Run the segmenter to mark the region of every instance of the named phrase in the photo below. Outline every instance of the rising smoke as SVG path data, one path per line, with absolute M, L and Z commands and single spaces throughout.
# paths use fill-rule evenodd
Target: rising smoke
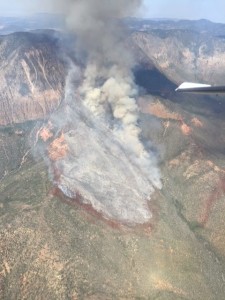
M 70 196 L 74 196 L 78 191 L 86 203 L 91 203 L 94 208 L 102 213 L 107 217 L 130 223 L 143 223 L 148 221 L 151 216 L 148 206 L 148 201 L 155 188 L 161 188 L 160 173 L 157 167 L 154 153 L 147 152 L 140 140 L 141 131 L 138 125 L 138 117 L 139 111 L 135 100 L 139 94 L 132 75 L 133 58 L 124 44 L 125 34 L 121 24 L 120 18 L 133 14 L 141 5 L 141 1 L 137 0 L 65 0 L 57 3 L 66 15 L 68 29 L 76 35 L 76 52 L 85 57 L 85 68 L 83 72 L 72 64 L 68 75 L 65 93 L 65 110 L 63 114 L 64 123 L 70 124 L 69 129 L 65 134 L 65 139 L 69 149 L 69 154 L 63 159 L 57 161 L 54 166 L 62 173 L 57 183 L 63 192 Z M 60 111 L 52 120 L 55 126 L 62 127 Z

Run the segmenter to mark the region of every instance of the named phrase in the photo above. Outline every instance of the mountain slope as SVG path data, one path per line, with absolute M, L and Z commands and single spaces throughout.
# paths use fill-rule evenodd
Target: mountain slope
M 133 35 L 133 49 L 137 62 L 136 81 L 145 87 L 151 86 L 139 98 L 140 118 L 139 123 L 142 129 L 142 139 L 158 157 L 162 176 L 163 188 L 154 193 L 148 206 L 153 216 L 150 223 L 137 226 L 124 225 L 103 217 L 87 205 L 82 205 L 78 197 L 74 199 L 65 197 L 57 187 L 57 177 L 61 174 L 49 174 L 45 163 L 55 159 L 59 160 L 67 154 L 66 141 L 62 132 L 54 132 L 47 115 L 56 109 L 65 108 L 63 102 L 59 105 L 62 98 L 66 71 L 64 63 L 59 59 L 57 43 L 51 34 L 40 32 L 12 35 L 2 38 L 0 46 L 2 56 L 10 63 L 5 65 L 3 60 L 2 86 L 0 90 L 2 104 L 7 94 L 7 106 L 1 106 L 2 124 L 10 123 L 0 129 L 0 299 L 154 299 L 223 299 L 225 292 L 225 249 L 224 240 L 225 226 L 223 213 L 225 208 L 225 190 L 224 186 L 225 158 L 224 152 L 225 104 L 223 98 L 174 94 L 174 84 L 168 78 L 177 78 L 177 82 L 191 76 L 190 59 L 182 60 L 182 70 L 178 53 L 188 48 L 193 57 L 199 50 L 196 33 L 185 42 L 185 35 L 165 31 L 153 33 L 137 33 Z M 216 44 L 218 49 L 206 55 L 212 61 L 221 59 L 223 45 Z M 42 159 L 37 150 L 38 144 L 49 140 L 52 146 L 44 151 Z M 209 72 L 203 72 L 198 77 L 207 80 Z M 168 86 L 167 91 L 163 88 L 165 82 Z M 160 57 L 156 61 L 156 49 Z M 157 77 L 150 80 L 149 74 Z M 31 122 L 23 122 L 32 119 L 36 120 Z M 27 85 L 21 88 L 21 82 Z M 213 65 L 217 71 L 218 64 Z M 75 130 L 69 134 L 77 134 Z M 212 41 L 212 48 L 216 46 Z
M 56 109 L 61 102 L 63 90 L 65 74 L 65 68 L 63 63 L 59 58 L 58 53 L 60 49 L 54 32 L 41 32 L 16 33 L 0 37 L 0 125 L 4 125 L 12 123 L 17 123 L 44 117 L 49 113 Z
M 43 163 L 34 164 L 29 161 L 13 176 L 4 179 L 1 185 L 1 222 L 0 227 L 1 245 L 0 249 L 1 257 L 1 283 L 0 294 L 3 299 L 13 298 L 28 299 L 59 299 L 104 299 L 123 298 L 125 294 L 128 299 L 138 298 L 175 299 L 222 299 L 224 292 L 222 275 L 223 267 L 212 251 L 208 250 L 202 241 L 198 239 L 179 215 L 173 202 L 166 189 L 152 199 L 156 206 L 155 216 L 158 215 L 151 230 L 142 228 L 130 229 L 125 227 L 113 228 L 75 204 L 71 203 L 69 199 L 57 197 L 48 180 L 46 170 Z
M 215 37 L 207 33 L 200 33 L 189 30 L 163 30 L 159 29 L 146 32 L 137 32 L 133 33 L 132 38 L 135 44 L 139 47 L 158 69 L 172 81 L 177 83 L 177 84 L 183 81 L 189 81 L 208 82 L 214 84 L 224 84 L 225 66 L 224 60 L 225 40 L 221 37 Z

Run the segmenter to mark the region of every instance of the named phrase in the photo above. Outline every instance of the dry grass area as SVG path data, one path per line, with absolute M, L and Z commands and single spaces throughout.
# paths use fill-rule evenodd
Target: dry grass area
M 138 102 L 141 112 L 146 114 L 150 114 L 157 117 L 157 118 L 164 119 L 180 121 L 182 121 L 182 116 L 177 113 L 172 112 L 167 109 L 160 101 L 149 102 L 142 98 Z

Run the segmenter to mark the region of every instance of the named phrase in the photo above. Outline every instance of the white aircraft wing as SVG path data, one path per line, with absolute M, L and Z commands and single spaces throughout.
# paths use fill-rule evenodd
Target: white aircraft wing
M 184 82 L 174 91 L 178 92 L 182 92 L 199 93 L 225 93 L 225 86 L 213 86 L 206 84 L 196 83 Z

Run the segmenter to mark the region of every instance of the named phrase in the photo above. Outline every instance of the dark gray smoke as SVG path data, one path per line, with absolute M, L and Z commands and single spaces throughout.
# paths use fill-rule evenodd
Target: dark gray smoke
M 155 188 L 161 188 L 160 173 L 157 167 L 154 155 L 146 151 L 139 138 L 141 131 L 138 125 L 138 117 L 139 111 L 136 101 L 138 90 L 134 82 L 132 71 L 133 63 L 132 56 L 124 45 L 125 35 L 119 18 L 134 14 L 142 3 L 138 0 L 65 0 L 57 3 L 65 14 L 68 28 L 76 34 L 76 50 L 85 53 L 86 65 L 83 76 L 78 80 L 79 86 L 74 84 L 74 77 L 81 73 L 72 65 L 68 76 L 65 94 L 65 102 L 67 106 L 67 113 L 61 117 L 73 125 L 65 136 L 66 141 L 69 147 L 69 155 L 56 163 L 62 173 L 59 186 L 64 193 L 75 196 L 77 190 L 81 194 L 87 203 L 91 203 L 94 208 L 108 217 L 131 223 L 143 223 L 149 220 L 151 216 L 148 207 L 148 201 Z M 60 114 L 55 119 L 60 119 Z M 60 120 L 57 126 L 61 126 Z
M 123 41 L 124 36 L 120 26 L 118 25 L 117 21 L 121 18 L 135 13 L 141 4 L 141 0 L 123 0 L 119 1 L 105 0 L 92 0 L 94 1 L 86 0 L 76 0 L 74 1 L 68 0 L 66 1 L 61 1 L 61 7 L 63 7 L 67 17 L 67 24 L 70 29 L 75 32 L 81 47 L 87 51 L 88 50 L 89 59 L 93 59 L 95 63 L 99 63 L 100 66 L 105 65 L 108 63 L 118 63 L 122 65 L 129 63 L 129 54 L 123 51 L 124 50 Z

